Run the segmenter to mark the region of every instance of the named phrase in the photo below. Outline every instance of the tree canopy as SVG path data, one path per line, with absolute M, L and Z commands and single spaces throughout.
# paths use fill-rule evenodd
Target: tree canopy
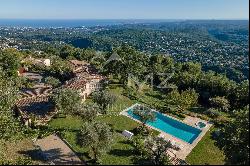
M 185 91 L 183 91 L 180 93 L 179 94 L 178 90 L 174 90 L 166 95 L 165 102 L 166 100 L 166 106 L 170 108 L 172 108 L 176 110 L 186 110 L 197 105 L 198 101 L 199 94 L 193 89 L 189 89 Z
M 209 100 L 211 107 L 219 109 L 221 111 L 228 112 L 230 107 L 230 103 L 229 102 L 225 97 L 221 97 L 217 96 L 218 97 L 210 98 Z
M 21 131 L 21 126 L 18 120 L 14 117 L 14 113 L 12 110 L 14 107 L 14 105 L 18 97 L 18 90 L 14 85 L 14 81 L 8 78 L 0 69 L 0 140 L 2 139 L 6 140 L 10 140 L 15 137 L 18 137 Z
M 235 115 L 235 119 L 234 119 L 226 124 L 225 125 L 222 129 L 222 133 L 220 136 L 218 143 L 221 148 L 223 148 L 228 159 L 231 164 L 236 164 L 247 165 L 249 162 L 249 108 L 248 106 L 243 109 L 236 112 Z
M 81 104 L 80 107 L 76 113 L 75 111 L 75 115 L 81 116 L 80 117 L 84 120 L 82 121 L 88 122 L 92 122 L 94 119 L 95 121 L 95 119 L 97 115 L 100 111 L 100 108 L 94 103 L 88 103 L 86 104 Z
M 112 94 L 106 90 L 101 90 L 103 91 L 97 91 L 92 94 L 93 101 L 98 104 L 102 112 L 102 113 L 106 114 L 107 112 L 107 108 L 108 106 L 113 104 L 116 100 L 116 96 Z
M 112 143 L 112 137 L 113 135 L 110 128 L 107 124 L 93 121 L 94 122 L 89 123 L 85 123 L 82 127 L 79 133 L 78 137 L 78 141 L 80 146 L 89 147 L 90 151 L 90 154 L 95 162 L 99 162 L 97 161 L 99 160 L 101 155 L 109 148 L 110 148 L 110 144 Z
M 7 50 L 0 51 L 0 66 L 5 73 L 9 76 L 14 76 L 16 77 L 18 73 L 17 73 L 20 66 L 21 66 L 20 62 L 21 63 L 20 59 L 21 59 L 22 54 L 19 52 L 15 50 L 11 49 L 7 49 Z
M 75 114 L 75 112 L 78 112 L 80 104 L 81 105 L 82 100 L 78 91 L 73 90 L 69 89 L 61 89 L 57 91 L 58 92 L 54 94 L 52 98 L 55 104 L 58 111 L 64 114 Z
M 170 164 L 169 161 L 169 159 L 166 154 L 167 150 L 171 148 L 172 147 L 171 143 L 167 141 L 162 138 L 157 137 L 153 138 L 154 137 L 150 137 L 146 139 L 145 144 L 145 153 L 146 151 L 145 157 L 149 159 L 155 165 L 166 165 Z
M 45 79 L 45 83 L 53 87 L 54 88 L 58 87 L 61 83 L 59 79 L 49 76 L 50 77 L 46 77 Z

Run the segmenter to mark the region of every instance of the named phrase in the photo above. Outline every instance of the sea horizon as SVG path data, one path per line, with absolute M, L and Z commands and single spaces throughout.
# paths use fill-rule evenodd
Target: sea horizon
M 179 20 L 171 19 L 168 20 L 164 19 L 0 19 L 0 27 L 35 27 L 33 28 L 42 27 L 67 27 L 71 28 L 75 27 L 79 27 L 84 26 L 82 27 L 102 26 L 107 26 L 118 25 L 127 24 L 146 23 L 155 23 L 162 22 L 177 21 Z M 180 20 L 178 21 L 182 21 L 184 20 Z
M 104 26 L 120 25 L 127 24 L 151 23 L 174 22 L 193 21 L 250 21 L 247 19 L 32 19 L 12 18 L 0 18 L 0 27 L 29 27 L 38 28 L 63 27 L 67 28 L 82 27 Z

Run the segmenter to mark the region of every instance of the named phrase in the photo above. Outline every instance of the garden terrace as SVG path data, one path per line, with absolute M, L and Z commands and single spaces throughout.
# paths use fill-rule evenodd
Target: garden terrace
M 138 156 L 134 152 L 134 148 L 130 142 L 121 133 L 125 130 L 127 130 L 134 133 L 135 129 L 140 125 L 138 122 L 120 114 L 120 112 L 132 105 L 139 102 L 141 104 L 146 104 L 150 106 L 153 105 L 150 103 L 162 103 L 162 100 L 157 97 L 158 92 L 149 91 L 146 93 L 141 94 L 141 101 L 134 100 L 129 98 L 123 94 L 124 90 L 123 86 L 113 81 L 115 83 L 109 85 L 109 89 L 111 93 L 117 96 L 117 100 L 109 110 L 108 109 L 109 114 L 105 115 L 101 115 L 96 118 L 96 121 L 109 124 L 112 128 L 114 132 L 113 142 L 110 150 L 101 157 L 102 164 L 107 165 L 128 165 L 137 164 L 141 161 L 137 160 Z M 57 117 L 50 121 L 48 125 L 55 131 L 60 131 L 62 136 L 71 146 L 81 159 L 85 161 L 90 164 L 92 164 L 91 160 L 88 153 L 89 149 L 85 147 L 81 147 L 77 142 L 78 131 L 80 130 L 84 122 L 80 117 L 76 116 L 70 116 L 62 117 Z M 225 157 L 222 150 L 217 147 L 212 137 L 212 128 L 206 134 L 188 156 L 186 161 L 190 164 L 214 164 L 218 163 L 220 164 L 224 164 Z M 179 160 L 171 161 L 175 164 L 186 164 Z M 157 136 L 161 133 L 153 129 L 152 131 L 153 135 Z M 91 99 L 85 102 L 92 102 Z
M 70 62 L 70 65 L 73 70 L 74 73 L 77 73 L 82 71 L 86 71 L 87 70 L 87 66 L 90 65 L 90 64 L 84 61 L 72 60 L 68 61 Z
M 40 75 L 42 74 L 31 72 L 24 72 L 24 74 L 23 72 L 21 76 L 31 81 L 34 81 L 38 83 L 42 82 L 42 81 L 44 78 L 44 76 Z
M 75 76 L 80 77 L 87 78 L 85 77 L 93 76 L 97 76 L 101 77 L 102 76 L 98 75 L 98 71 L 95 67 L 88 63 L 84 61 L 72 60 L 70 60 L 71 67 L 73 70 L 73 74 L 74 72 Z
M 32 121 L 32 117 L 33 119 L 34 117 L 36 124 L 42 124 L 40 125 L 47 123 L 56 113 L 57 112 L 55 106 L 48 95 L 44 95 L 40 96 L 27 98 L 24 98 L 20 100 L 16 103 L 16 110 L 18 115 L 21 116 L 22 121 L 26 124 L 24 125 L 30 125 Z

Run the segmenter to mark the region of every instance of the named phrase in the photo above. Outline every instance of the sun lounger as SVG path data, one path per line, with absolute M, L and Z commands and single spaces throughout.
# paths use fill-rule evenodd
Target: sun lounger
M 122 132 L 122 136 L 123 135 L 129 139 L 130 139 L 135 135 L 133 133 L 127 130 L 125 130 Z

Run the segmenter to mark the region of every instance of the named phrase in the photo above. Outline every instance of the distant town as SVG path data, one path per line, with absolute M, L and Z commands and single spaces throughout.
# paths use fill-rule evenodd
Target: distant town
M 248 73 L 249 68 L 248 57 L 249 52 L 248 37 L 248 21 L 223 21 L 219 22 L 213 21 L 211 23 L 208 21 L 183 21 L 185 22 L 177 23 L 173 22 L 167 23 L 135 24 L 131 24 L 107 26 L 82 27 L 70 28 L 64 28 L 60 27 L 56 28 L 35 28 L 29 27 L 23 28 L 19 27 L 1 27 L 0 38 L 1 41 L 0 48 L 15 48 L 21 50 L 26 50 L 31 48 L 37 51 L 41 51 L 41 46 L 50 45 L 59 45 L 70 44 L 79 48 L 92 48 L 97 49 L 100 51 L 110 51 L 114 45 L 114 47 L 126 43 L 148 54 L 158 53 L 172 57 L 177 61 L 184 62 L 193 61 L 201 63 L 204 70 L 212 70 L 225 74 L 232 79 L 237 81 L 241 81 L 249 78 Z M 180 23 L 181 26 L 177 27 Z

